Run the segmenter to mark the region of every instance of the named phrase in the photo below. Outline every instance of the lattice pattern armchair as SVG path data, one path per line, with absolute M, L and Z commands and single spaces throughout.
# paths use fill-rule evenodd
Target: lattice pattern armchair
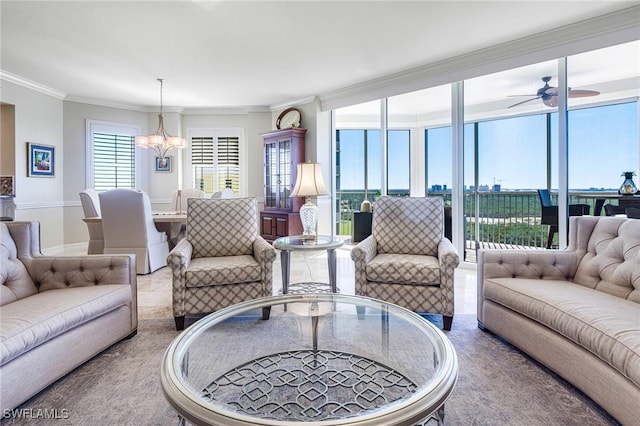
M 355 294 L 391 302 L 417 312 L 442 314 L 444 330 L 450 330 L 454 313 L 454 271 L 459 263 L 459 255 L 452 243 L 444 235 L 443 199 L 434 197 L 418 198 L 381 197 L 375 204 L 373 215 L 372 234 L 352 249 L 351 257 L 355 264 Z
M 212 312 L 240 302 L 272 295 L 272 269 L 277 251 L 258 234 L 258 213 L 257 200 L 253 198 L 227 199 L 188 199 L 187 218 L 187 234 L 170 253 L 167 260 L 172 270 L 173 288 L 173 312 L 177 330 L 183 330 L 186 315 Z M 263 310 L 263 318 L 267 319 L 269 314 L 268 310 Z

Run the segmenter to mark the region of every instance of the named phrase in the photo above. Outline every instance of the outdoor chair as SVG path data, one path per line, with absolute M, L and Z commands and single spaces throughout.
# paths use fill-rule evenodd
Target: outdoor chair
M 634 207 L 629 207 L 625 209 L 625 213 L 628 218 L 639 219 L 640 219 L 640 208 Z
M 549 191 L 545 189 L 539 189 L 538 193 L 541 204 L 542 217 L 541 224 L 545 225 L 549 225 L 549 230 L 546 248 L 549 249 L 552 247 L 553 237 L 558 231 L 559 222 L 558 221 L 558 206 L 552 204 L 551 197 Z M 590 206 L 587 204 L 571 204 L 568 206 L 569 216 L 581 216 L 590 214 Z
M 605 215 L 608 216 L 614 216 L 620 214 L 625 214 L 625 208 L 617 205 L 609 204 L 605 204 L 603 207 L 605 211 Z
M 450 240 L 444 237 L 444 211 L 442 198 L 434 197 L 381 197 L 376 202 L 373 212 L 372 234 L 351 250 L 351 257 L 355 264 L 355 294 L 391 302 L 416 312 L 441 314 L 443 318 L 443 327 L 446 331 L 451 329 L 454 312 L 454 271 L 459 263 L 459 255 Z
M 258 234 L 258 208 L 256 198 L 221 199 L 199 198 L 188 199 L 187 216 L 187 235 L 173 248 L 168 257 L 168 263 L 172 270 L 172 281 L 173 313 L 177 330 L 184 330 L 185 316 L 213 312 L 231 305 L 245 301 L 272 295 L 272 269 L 276 256 L 276 250 Z M 263 318 L 268 320 L 269 312 L 267 308 L 263 312 Z

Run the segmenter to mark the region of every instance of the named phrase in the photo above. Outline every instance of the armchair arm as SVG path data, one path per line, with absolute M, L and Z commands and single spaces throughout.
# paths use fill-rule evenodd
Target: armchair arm
M 366 295 L 366 265 L 377 255 L 377 244 L 375 236 L 371 235 L 356 245 L 351 251 L 350 258 L 354 261 L 355 281 L 355 295 Z
M 186 290 L 186 272 L 189 266 L 193 251 L 193 246 L 185 237 L 172 249 L 167 258 L 167 263 L 172 271 L 173 312 L 175 317 L 185 316 L 185 311 L 184 305 Z
M 455 247 L 450 240 L 443 237 L 438 246 L 438 258 L 440 273 L 440 279 L 441 293 L 443 298 L 444 314 L 452 316 L 454 312 L 454 276 L 455 270 L 459 264 L 459 255 Z
M 261 280 L 262 282 L 264 295 L 272 295 L 273 263 L 275 261 L 277 254 L 275 248 L 260 236 L 258 236 L 253 243 L 253 250 L 254 256 L 260 265 L 261 269 Z

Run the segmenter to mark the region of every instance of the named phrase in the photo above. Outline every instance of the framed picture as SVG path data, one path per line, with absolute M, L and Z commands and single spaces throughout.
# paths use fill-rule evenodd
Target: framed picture
M 171 168 L 172 158 L 171 156 L 168 156 L 163 158 L 157 157 L 155 157 L 155 171 L 158 172 L 171 172 Z
M 27 175 L 30 177 L 55 177 L 55 147 L 51 146 L 27 142 L 28 152 L 28 166 Z

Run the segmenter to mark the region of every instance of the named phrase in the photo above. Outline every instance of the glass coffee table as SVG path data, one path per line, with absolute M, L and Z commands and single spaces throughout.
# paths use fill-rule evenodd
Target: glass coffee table
M 302 423 L 313 425 L 411 425 L 441 424 L 444 418 L 444 404 L 453 390 L 458 374 L 457 356 L 448 338 L 436 327 L 418 315 L 398 306 L 370 298 L 333 294 L 289 294 L 258 299 L 231 306 L 204 317 L 176 337 L 165 352 L 161 370 L 161 381 L 164 395 L 180 416 L 180 422 L 188 421 L 197 425 L 290 425 Z M 269 320 L 262 320 L 263 307 L 272 307 Z

